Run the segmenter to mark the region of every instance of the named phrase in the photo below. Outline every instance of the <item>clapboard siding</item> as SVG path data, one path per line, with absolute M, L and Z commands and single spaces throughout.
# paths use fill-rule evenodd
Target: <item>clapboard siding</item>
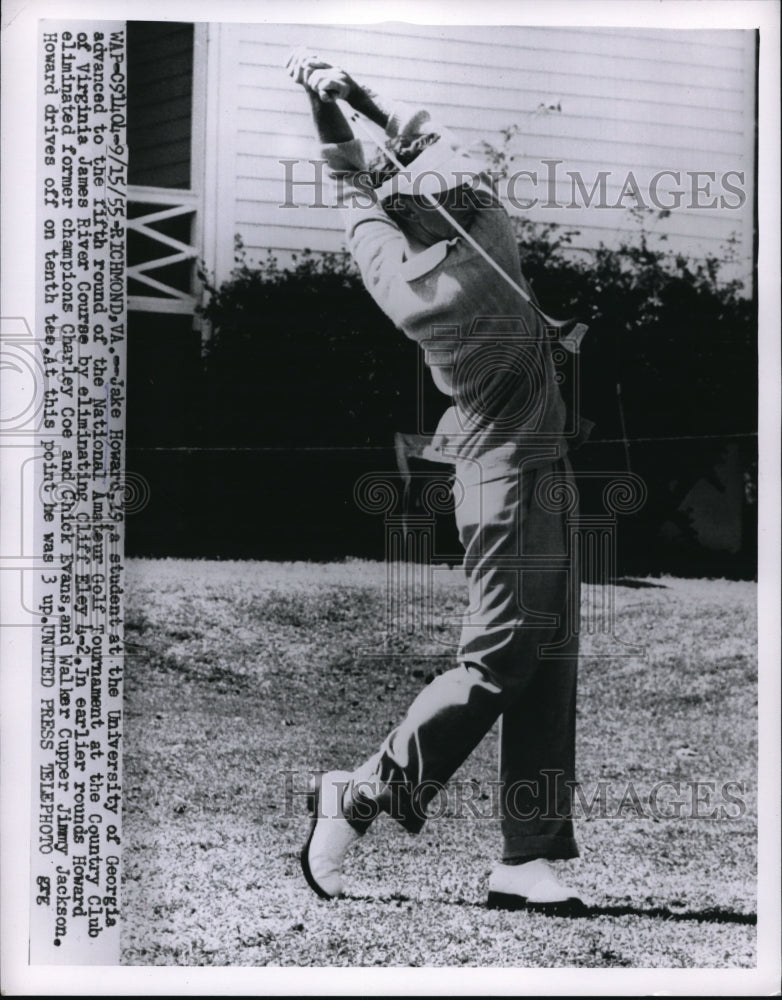
M 451 111 L 441 104 L 436 108 L 437 116 L 449 127 L 464 132 L 463 122 L 474 121 L 477 113 L 482 121 L 482 134 L 500 133 L 501 129 L 516 120 L 524 129 L 522 142 L 527 145 L 536 139 L 564 139 L 570 142 L 570 148 L 575 154 L 573 167 L 577 167 L 580 160 L 578 153 L 581 142 L 598 143 L 605 150 L 604 163 L 606 169 L 612 168 L 616 161 L 614 147 L 631 145 L 635 149 L 647 148 L 656 151 L 670 165 L 672 155 L 697 154 L 729 160 L 731 154 L 725 150 L 735 133 L 682 125 L 678 126 L 665 122 L 647 122 L 632 129 L 633 140 L 629 141 L 621 124 L 594 116 L 586 117 L 551 114 L 532 119 L 525 126 L 523 112 L 508 112 L 474 107 Z M 251 126 L 257 118 L 257 112 L 249 108 L 239 108 L 238 119 L 240 131 L 249 137 L 256 131 Z M 300 132 L 280 132 L 264 119 L 264 132 L 279 135 L 281 140 L 295 139 L 297 147 L 303 146 Z M 317 155 L 317 146 L 310 136 L 302 140 L 308 142 L 310 154 Z M 635 164 L 642 167 L 647 161 L 645 156 L 641 161 L 634 160 Z M 427 101 L 427 106 L 435 113 L 435 102 Z M 412 94 L 405 103 L 412 102 Z
M 538 74 L 533 78 L 529 73 L 516 72 L 520 82 L 514 83 L 510 75 L 497 74 L 495 84 L 488 78 L 463 76 L 458 67 L 440 63 L 430 67 L 420 67 L 416 81 L 378 75 L 378 66 L 364 74 L 375 82 L 385 79 L 398 97 L 402 88 L 417 88 L 422 83 L 455 85 L 466 78 L 466 85 L 477 93 L 487 92 L 491 99 L 490 106 L 495 105 L 495 96 L 508 91 L 515 95 L 517 104 L 537 106 L 538 102 L 547 102 L 561 98 L 602 101 L 606 113 L 622 112 L 623 106 L 630 105 L 630 118 L 647 106 L 699 111 L 742 111 L 743 95 L 740 89 L 693 85 L 692 80 L 686 85 L 659 79 L 651 89 L 648 81 L 618 80 L 612 76 L 594 77 L 577 74 L 570 69 Z M 290 94 L 289 78 L 273 65 L 242 63 L 238 68 L 238 82 L 245 86 L 259 86 Z M 451 96 L 448 102 L 452 107 L 458 106 Z M 359 67 L 354 67 L 355 75 L 359 76 Z
M 607 100 L 610 95 L 602 95 L 598 100 L 584 89 L 578 94 L 568 94 L 566 101 L 559 92 L 553 97 L 550 89 L 534 91 L 526 88 L 522 96 L 517 88 L 480 87 L 473 85 L 458 85 L 435 81 L 427 83 L 427 106 L 450 111 L 454 123 L 458 122 L 460 109 L 500 112 L 506 125 L 517 116 L 531 116 L 539 117 L 544 113 L 543 106 L 565 102 L 557 116 L 562 121 L 596 120 L 625 125 L 642 125 L 665 122 L 673 126 L 682 126 L 698 131 L 742 135 L 744 131 L 742 99 L 740 94 L 732 95 L 731 108 L 725 101 L 713 107 L 689 103 L 676 105 L 655 100 L 630 99 L 624 98 Z M 308 125 L 307 134 L 311 134 L 310 115 L 302 110 L 301 94 L 291 91 L 289 86 L 273 87 L 265 80 L 259 67 L 246 67 L 239 80 L 239 109 L 255 112 L 258 108 L 259 91 L 276 95 L 272 113 L 285 113 L 295 117 L 291 124 L 302 124 L 296 120 L 302 118 Z M 403 84 L 390 78 L 375 78 L 379 91 L 393 88 L 398 100 L 420 100 L 420 84 Z M 463 128 L 474 124 L 475 114 L 461 116 Z
M 236 190 L 238 211 L 246 221 L 258 224 L 268 221 L 275 225 L 308 230 L 312 228 L 329 229 L 342 224 L 335 199 L 328 187 L 324 186 L 321 194 L 315 195 L 308 189 L 292 204 L 278 198 L 278 187 L 274 179 L 238 178 Z M 536 191 L 530 186 L 524 189 L 520 183 L 515 190 L 517 205 L 508 207 L 516 214 L 531 216 L 542 221 L 559 223 L 568 226 L 610 228 L 623 224 L 630 225 L 628 206 L 636 203 L 626 196 L 624 204 L 620 204 L 620 190 L 607 188 L 606 204 L 598 209 L 594 201 L 587 207 L 574 186 L 566 183 L 558 183 L 554 188 L 556 205 L 546 201 L 552 189 L 544 185 L 545 196 L 540 198 L 534 212 L 527 204 L 527 199 L 541 194 L 541 186 Z M 727 209 L 736 199 L 731 200 L 728 193 L 723 192 L 725 211 L 707 211 L 695 209 L 679 209 L 665 219 L 651 219 L 647 224 L 649 229 L 684 238 L 695 229 L 705 237 L 720 240 L 740 228 L 741 212 Z M 671 200 L 671 196 L 661 185 L 658 194 L 663 202 Z M 720 198 L 716 188 L 713 197 Z
M 269 206 L 253 201 L 239 199 L 245 224 L 260 227 L 266 225 L 277 234 L 286 233 L 285 245 L 292 248 L 299 246 L 312 246 L 311 235 L 316 232 L 333 232 L 333 222 L 339 223 L 336 209 L 316 209 L 305 207 L 278 210 L 274 215 L 274 225 L 268 225 Z M 729 218 L 703 212 L 686 216 L 674 226 L 665 226 L 663 231 L 670 236 L 683 238 L 695 231 L 701 239 L 717 245 L 710 247 L 716 251 L 718 245 L 726 240 L 736 228 Z M 599 213 L 604 221 L 597 223 L 593 220 L 597 214 L 593 209 L 579 207 L 568 211 L 567 226 L 579 227 L 594 226 L 602 232 L 609 232 L 620 224 L 629 222 L 626 209 L 605 209 Z M 545 221 L 562 221 L 562 212 L 555 218 L 556 209 L 542 209 L 538 217 Z M 652 233 L 663 228 L 652 224 L 649 228 Z M 302 242 L 301 229 L 306 229 L 306 240 Z
M 612 165 L 606 183 L 609 204 L 614 202 L 631 171 L 641 188 L 663 170 L 678 170 L 681 178 L 680 185 L 690 189 L 695 171 L 709 169 L 718 176 L 719 162 L 712 158 L 671 165 L 671 161 L 660 161 L 642 169 L 636 166 L 645 150 L 639 144 L 623 151 L 627 158 L 626 164 L 605 157 L 606 144 L 592 142 L 585 148 L 594 150 L 595 158 L 580 156 L 577 161 L 567 158 L 572 151 L 571 140 L 552 138 L 538 148 L 532 147 L 514 165 L 520 170 L 534 171 L 538 177 L 538 196 L 542 202 L 547 199 L 548 188 L 542 189 L 550 173 L 557 180 L 557 199 L 571 201 L 576 182 L 570 175 L 580 176 L 588 192 L 600 173 L 607 170 L 607 163 Z M 309 160 L 318 156 L 308 137 L 280 136 L 274 133 L 246 133 L 239 136 L 240 151 L 236 161 L 236 181 L 238 189 L 244 180 L 269 181 L 275 185 L 274 192 L 264 200 L 282 203 L 286 201 L 284 183 L 287 169 L 297 183 L 294 195 L 296 201 L 309 199 L 310 192 L 314 193 L 315 178 L 320 175 L 326 185 L 325 173 L 309 165 Z M 514 183 L 517 199 L 524 200 L 535 194 L 527 180 L 519 175 Z M 670 190 L 672 182 L 667 176 L 659 184 L 659 194 Z M 288 168 L 282 163 L 284 159 L 301 161 Z M 737 164 L 730 159 L 721 165 L 731 170 Z M 720 193 L 716 178 L 711 187 Z M 677 209 L 677 214 L 687 214 L 687 208 Z M 729 204 L 734 205 L 736 198 L 729 198 Z M 708 200 L 706 196 L 698 198 L 702 202 Z M 321 200 L 330 201 L 325 195 Z
M 129 184 L 187 189 L 191 182 L 192 95 L 193 85 L 193 26 L 189 24 L 129 21 L 128 26 L 128 112 Z
M 659 170 L 680 171 L 686 187 L 688 171 L 744 171 L 747 202 L 741 209 L 675 209 L 666 220 L 650 220 L 650 230 L 666 237 L 671 251 L 684 250 L 696 256 L 717 253 L 729 237 L 738 236 L 744 277 L 750 270 L 752 211 L 754 57 L 751 32 L 723 31 L 447 26 L 392 24 L 373 26 L 254 24 L 222 27 L 233 33 L 230 65 L 232 137 L 219 168 L 231 184 L 233 215 L 220 220 L 223 241 L 239 232 L 252 259 L 269 250 L 337 250 L 343 246 L 340 214 L 334 208 L 281 209 L 285 199 L 283 158 L 307 160 L 319 156 L 305 96 L 287 77 L 283 65 L 292 46 L 308 46 L 349 69 L 355 77 L 389 98 L 427 105 L 473 149 L 482 140 L 500 148 L 503 129 L 516 124 L 520 131 L 511 144 L 516 169 L 545 171 L 542 160 L 559 159 L 557 200 L 569 205 L 573 189 L 568 170 L 580 174 L 589 191 L 599 171 L 610 171 L 606 187 L 609 205 L 615 203 L 629 170 L 643 189 Z M 581 248 L 614 243 L 638 229 L 627 208 L 538 207 L 522 210 L 529 218 L 581 230 L 574 243 Z M 548 192 L 519 185 L 518 196 L 547 198 Z M 661 198 L 672 187 L 669 181 L 660 185 Z
M 262 133 L 238 135 L 243 147 L 237 154 L 237 176 L 262 177 L 279 181 L 285 172 L 278 162 L 290 156 L 317 157 L 317 149 L 313 147 L 311 137 L 299 136 L 281 136 L 276 132 Z M 516 169 L 530 169 L 540 165 L 544 159 L 559 159 L 563 170 L 573 170 L 576 164 L 568 158 L 572 153 L 573 144 L 570 140 L 553 138 L 543 145 L 543 140 L 533 137 L 515 165 Z M 639 154 L 646 152 L 641 146 L 627 144 L 617 151 L 619 155 L 611 160 L 611 177 L 622 178 L 631 170 L 640 179 L 671 168 L 670 160 L 658 160 L 639 168 Z M 606 167 L 605 145 L 597 142 L 581 142 L 579 146 L 578 164 L 585 179 Z M 693 157 L 687 161 L 686 170 L 715 169 L 714 157 Z M 488 138 L 486 130 L 475 131 L 459 130 L 467 145 L 475 148 L 480 139 Z M 744 159 L 725 157 L 723 165 L 729 164 L 728 169 L 748 167 Z
M 475 26 L 442 28 L 420 25 L 400 25 L 356 26 L 255 24 L 242 26 L 242 51 L 254 44 L 271 51 L 281 45 L 285 56 L 293 45 L 305 44 L 324 54 L 328 44 L 353 57 L 355 66 L 361 60 L 370 61 L 378 55 L 394 55 L 401 60 L 447 63 L 497 70 L 517 67 L 523 59 L 525 66 L 541 67 L 551 71 L 551 59 L 561 59 L 565 53 L 574 60 L 593 60 L 596 67 L 609 53 L 616 62 L 644 63 L 651 79 L 657 79 L 659 66 L 670 62 L 680 72 L 694 62 L 705 69 L 742 68 L 740 31 L 713 32 L 693 30 L 673 30 L 632 37 L 618 29 L 539 28 L 512 26 Z M 644 74 L 630 71 L 629 79 L 642 78 Z
M 628 59 L 611 53 L 608 74 L 605 58 L 595 55 L 581 55 L 553 65 L 551 55 L 530 51 L 520 54 L 520 60 L 511 66 L 504 67 L 491 62 L 490 73 L 485 66 L 457 61 L 435 60 L 428 62 L 402 57 L 396 52 L 388 56 L 400 73 L 392 79 L 399 87 L 414 82 L 434 82 L 441 80 L 456 84 L 463 83 L 478 89 L 498 90 L 520 88 L 545 92 L 561 90 L 565 95 L 582 93 L 582 81 L 596 94 L 605 93 L 607 82 L 636 88 L 651 84 L 656 87 L 662 79 L 669 89 L 678 89 L 678 100 L 688 97 L 696 100 L 702 97 L 707 106 L 719 107 L 724 96 L 741 84 L 742 68 L 729 66 L 698 66 L 698 77 L 693 79 L 692 65 L 655 60 L 653 48 L 648 59 Z M 247 76 L 256 68 L 269 70 L 269 82 L 275 81 L 279 87 L 288 77 L 274 59 L 286 59 L 285 46 L 241 46 L 240 71 L 245 82 L 254 82 Z M 351 56 L 351 74 L 377 77 L 380 68 L 375 57 Z M 573 89 L 574 78 L 579 89 Z

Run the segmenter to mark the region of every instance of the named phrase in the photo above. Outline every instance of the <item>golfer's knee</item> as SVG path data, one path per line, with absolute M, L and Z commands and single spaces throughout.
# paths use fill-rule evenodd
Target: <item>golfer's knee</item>
M 479 688 L 485 693 L 501 702 L 515 689 L 517 683 L 514 678 L 501 671 L 495 670 L 491 664 L 466 660 L 460 666 L 462 683 L 469 689 Z

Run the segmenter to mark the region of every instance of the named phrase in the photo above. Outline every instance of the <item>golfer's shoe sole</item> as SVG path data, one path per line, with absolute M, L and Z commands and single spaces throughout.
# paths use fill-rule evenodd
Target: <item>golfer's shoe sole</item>
M 308 836 L 300 855 L 300 860 L 303 873 L 308 884 L 319 897 L 325 899 L 332 899 L 339 898 L 326 892 L 315 879 L 312 873 L 309 862 L 309 851 L 319 818 L 321 786 L 321 777 L 316 780 L 315 788 L 308 793 L 306 800 L 307 808 L 312 815 L 312 819 Z
M 516 894 L 496 892 L 488 892 L 487 908 L 515 911 L 524 910 L 541 914 L 555 916 L 582 916 L 588 913 L 588 906 L 579 897 L 570 897 L 564 900 L 544 902 L 530 900 L 526 897 Z

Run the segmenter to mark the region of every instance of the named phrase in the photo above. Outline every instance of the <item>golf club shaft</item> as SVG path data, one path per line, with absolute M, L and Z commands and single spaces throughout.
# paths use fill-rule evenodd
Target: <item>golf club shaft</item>
M 551 328 L 562 329 L 573 324 L 573 320 L 559 321 L 555 320 L 545 314 L 527 293 L 455 219 L 431 195 L 421 195 L 431 207 L 435 208 L 449 223 L 521 297 L 544 321 Z M 400 171 L 405 169 L 394 153 L 378 140 L 359 112 L 352 109 L 349 114 L 350 121 L 359 126 L 364 133 L 389 159 Z M 586 329 L 581 323 L 573 328 L 573 338 L 576 351 Z M 583 326 L 583 332 L 579 331 Z

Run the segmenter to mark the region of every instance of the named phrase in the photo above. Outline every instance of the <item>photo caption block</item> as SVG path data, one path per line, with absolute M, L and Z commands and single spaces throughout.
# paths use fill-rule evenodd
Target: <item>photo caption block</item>
M 124 507 L 127 157 L 126 134 L 126 58 L 124 22 L 41 22 L 39 26 L 37 278 L 36 350 L 43 381 L 43 403 L 36 426 L 33 600 L 36 670 L 33 679 L 33 737 L 30 964 L 114 964 L 118 962 L 120 893 Z

